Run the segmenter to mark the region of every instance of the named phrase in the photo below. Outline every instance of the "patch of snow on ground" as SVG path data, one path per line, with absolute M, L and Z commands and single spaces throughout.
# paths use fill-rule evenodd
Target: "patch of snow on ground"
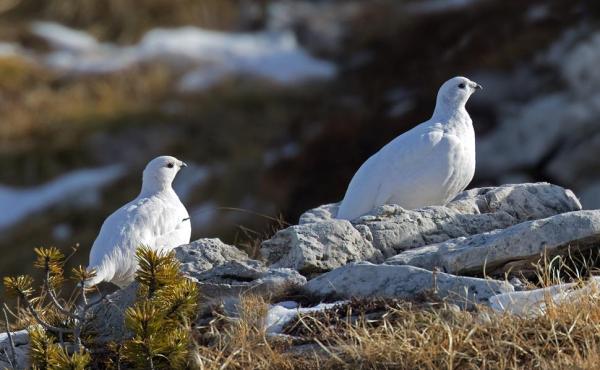
M 334 64 L 313 57 L 298 45 L 294 34 L 290 32 L 229 33 L 205 30 L 197 27 L 185 27 L 169 29 L 155 29 L 146 33 L 138 45 L 124 46 L 98 43 L 93 37 L 83 32 L 69 29 L 61 25 L 47 22 L 38 22 L 33 25 L 33 31 L 56 49 L 46 56 L 46 62 L 50 67 L 67 72 L 87 74 L 116 72 L 139 63 L 158 60 L 167 64 L 174 68 L 194 67 L 179 80 L 179 88 L 186 91 L 204 90 L 230 75 L 245 74 L 267 79 L 282 84 L 292 84 L 309 79 L 328 79 L 336 76 L 336 68 Z
M 93 50 L 99 47 L 98 41 L 92 36 L 84 32 L 71 29 L 57 23 L 47 22 L 34 22 L 31 27 L 33 33 L 38 36 L 46 40 L 53 48 L 66 51 L 77 52 L 83 52 Z
M 284 326 L 298 316 L 301 315 L 327 310 L 339 305 L 345 304 L 348 301 L 342 301 L 331 303 L 322 303 L 314 307 L 300 308 L 296 302 L 286 301 L 271 306 L 268 311 L 266 319 L 267 334 L 278 334 L 282 332 Z
M 90 194 L 97 194 L 101 188 L 114 182 L 124 174 L 124 168 L 120 166 L 108 166 L 103 168 L 78 170 L 61 176 L 54 180 L 42 185 L 25 189 L 22 189 L 0 185 L 0 222 L 0 229 L 5 229 L 25 220 L 26 218 L 55 205 L 65 202 L 71 205 L 77 205 L 77 200 L 82 198 L 85 202 L 90 198 Z

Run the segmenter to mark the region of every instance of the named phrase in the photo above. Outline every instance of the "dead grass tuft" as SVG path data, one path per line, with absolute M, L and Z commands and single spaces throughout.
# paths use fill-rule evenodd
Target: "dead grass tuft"
M 106 121 L 124 115 L 149 110 L 170 91 L 172 78 L 171 73 L 166 70 L 164 66 L 149 65 L 108 76 L 96 76 L 72 78 L 41 70 L 36 66 L 14 58 L 2 58 L 0 62 L 0 114 L 3 118 L 0 127 L 0 140 L 3 152 L 9 153 L 17 147 L 22 148 L 35 143 L 36 138 L 51 136 L 67 142 L 71 139 L 66 133 L 73 135 L 93 129 L 94 122 Z
M 431 304 L 391 300 L 356 300 L 326 312 L 302 316 L 285 328 L 286 337 L 267 336 L 262 322 L 266 309 L 265 301 L 255 298 L 246 298 L 242 301 L 239 319 L 216 320 L 207 327 L 197 329 L 199 337 L 207 338 L 206 334 L 212 330 L 212 340 L 198 340 L 198 367 L 206 369 L 226 368 L 231 369 L 360 369 L 555 369 L 596 369 L 600 353 L 600 299 L 596 293 L 575 302 L 568 302 L 562 305 L 551 305 L 546 315 L 535 318 L 527 318 L 495 313 L 482 306 L 470 312 L 458 310 L 455 306 L 441 302 Z
M 87 30 L 103 40 L 115 40 L 121 42 L 134 42 L 146 31 L 155 27 L 171 27 L 191 24 L 211 28 L 224 29 L 234 27 L 239 17 L 239 1 L 235 0 L 144 0 L 132 2 L 116 0 L 49 0 L 45 1 L 29 0 L 23 0 L 17 6 L 13 7 L 10 15 L 14 17 L 23 17 L 49 19 L 78 28 Z

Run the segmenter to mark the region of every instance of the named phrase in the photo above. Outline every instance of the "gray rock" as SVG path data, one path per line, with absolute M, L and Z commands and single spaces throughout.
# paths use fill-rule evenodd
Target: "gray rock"
M 533 317 L 545 314 L 549 305 L 552 306 L 563 304 L 577 305 L 580 301 L 589 302 L 590 297 L 597 297 L 600 280 L 600 277 L 593 277 L 584 284 L 579 283 L 565 283 L 551 286 L 539 289 L 500 294 L 490 298 L 490 307 L 494 310 L 500 312 L 507 312 L 516 315 L 528 317 Z
M 29 334 L 27 330 L 19 330 L 21 331 L 10 332 L 14 347 L 16 362 L 11 367 L 11 351 L 10 342 L 8 337 L 8 333 L 0 333 L 0 368 L 7 369 L 11 368 L 22 369 L 29 368 L 29 352 L 30 348 L 29 341 Z
M 581 204 L 573 192 L 558 186 L 546 183 L 525 183 L 523 184 L 511 184 L 494 187 L 477 188 L 465 191 L 459 194 L 449 203 L 444 207 L 449 208 L 464 214 L 480 214 L 504 212 L 520 220 L 528 220 L 548 217 L 552 215 L 581 209 Z M 300 216 L 299 224 L 305 224 L 335 219 L 340 203 L 331 203 L 309 210 Z M 389 206 L 384 206 L 379 212 L 384 214 L 388 212 L 393 213 Z M 391 205 L 395 208 L 402 208 Z
M 387 260 L 387 264 L 416 266 L 430 270 L 439 268 L 446 272 L 457 274 L 472 273 L 481 273 L 485 270 L 490 273 L 502 268 L 504 264 L 514 261 L 524 260 L 528 261 L 533 258 L 537 258 L 546 253 L 551 256 L 560 252 L 568 246 L 577 247 L 581 249 L 589 248 L 597 244 L 600 240 L 600 211 L 579 211 L 566 213 L 539 220 L 525 222 L 503 230 L 497 230 L 468 237 L 463 237 L 432 245 L 406 251 Z
M 565 184 L 570 184 L 580 189 L 591 181 L 597 181 L 596 170 L 600 165 L 600 161 L 596 154 L 600 149 L 600 135 L 595 124 L 584 131 L 577 137 L 573 137 L 566 141 L 549 162 L 546 168 L 546 173 L 558 182 Z M 590 174 L 591 170 L 595 174 Z
M 391 298 L 415 298 L 424 293 L 433 292 L 441 298 L 446 298 L 453 302 L 460 304 L 487 303 L 489 298 L 497 294 L 513 292 L 514 288 L 509 283 L 501 281 L 468 277 L 461 277 L 443 273 L 434 272 L 411 266 L 378 265 L 365 262 L 358 262 L 349 264 L 329 272 L 309 281 L 305 287 L 308 292 L 323 297 L 340 298 L 347 299 L 355 297 L 362 298 L 380 297 Z
M 249 259 L 247 254 L 234 246 L 228 245 L 216 238 L 212 239 L 199 239 L 189 244 L 180 246 L 175 248 L 176 256 L 182 265 L 180 270 L 187 274 L 194 274 L 209 270 L 214 267 L 230 261 L 243 261 Z
M 328 221 L 336 218 L 340 203 L 334 203 L 330 204 L 322 205 L 318 207 L 305 212 L 300 216 L 298 225 L 313 223 L 318 222 Z
M 118 290 L 107 296 L 107 301 L 94 306 L 91 310 L 86 333 L 92 334 L 96 343 L 104 343 L 112 341 L 119 341 L 130 337 L 131 333 L 127 330 L 124 324 L 124 314 L 126 309 L 134 304 L 139 284 L 135 282 L 123 289 Z
M 338 204 L 328 204 L 309 211 L 301 216 L 300 224 L 280 231 L 271 239 L 262 243 L 261 253 L 272 266 L 294 268 L 304 274 L 328 271 L 354 261 L 381 262 L 383 256 L 389 258 L 403 251 L 453 239 L 506 228 L 523 222 L 581 209 L 581 204 L 571 191 L 546 183 L 534 183 L 475 189 L 461 193 L 451 202 L 445 206 L 436 206 L 413 210 L 407 210 L 395 205 L 386 205 L 378 207 L 369 214 L 351 222 L 334 219 Z
M 543 218 L 562 213 L 581 209 L 581 204 L 572 192 L 557 186 L 545 183 L 506 185 L 498 187 L 473 189 L 462 193 L 446 206 L 429 207 L 417 210 L 406 210 L 393 204 L 379 207 L 370 215 L 361 217 L 357 222 L 364 224 L 371 230 L 374 247 L 382 251 L 387 258 L 403 251 L 455 238 L 478 234 L 498 229 L 503 229 L 525 221 Z
M 478 141 L 477 150 L 477 170 L 480 176 L 492 178 L 498 174 L 506 172 L 519 168 L 532 168 L 539 164 L 557 145 L 564 136 L 567 129 L 578 131 L 584 123 L 580 118 L 575 116 L 569 107 L 573 105 L 572 98 L 563 92 L 539 97 L 523 106 L 519 111 L 501 118 L 502 120 L 493 132 Z
M 186 276 L 196 282 L 200 290 L 199 316 L 209 314 L 217 306 L 223 304 L 234 309 L 241 295 L 246 294 L 259 295 L 267 299 L 273 296 L 282 295 L 306 284 L 306 279 L 295 270 L 283 268 L 266 268 L 262 262 L 248 259 L 247 255 L 236 248 L 222 243 L 217 239 L 202 239 L 176 249 L 177 257 L 182 263 L 182 270 Z M 100 343 L 128 338 L 131 334 L 124 326 L 124 311 L 135 303 L 138 283 L 134 282 L 125 289 L 119 290 L 108 296 L 108 303 L 103 303 L 93 308 L 87 330 L 95 335 L 95 339 Z
M 558 214 L 582 209 L 581 203 L 572 191 L 556 185 L 542 182 L 538 183 L 510 184 L 496 187 L 487 187 L 468 190 L 457 195 L 454 200 L 447 205 L 448 208 L 456 210 L 462 213 L 506 213 L 518 221 L 523 221 L 544 218 Z
M 380 251 L 374 248 L 369 240 L 368 230 L 355 227 L 349 222 L 345 220 L 331 220 L 321 222 L 291 226 L 276 233 L 274 237 L 262 243 L 261 252 L 264 258 L 274 267 L 292 268 L 304 274 L 318 273 L 330 270 L 350 262 L 366 260 L 377 262 L 383 261 L 383 257 Z
M 223 300 L 231 296 L 238 297 L 243 294 L 248 294 L 259 295 L 267 298 L 283 294 L 288 290 L 297 288 L 306 284 L 306 278 L 294 270 L 286 268 L 267 268 L 260 261 L 252 260 L 244 261 L 232 261 L 214 268 L 208 271 L 190 276 L 197 281 L 202 295 L 204 299 Z
M 176 256 L 181 263 L 181 271 L 187 276 L 196 281 L 198 275 L 230 261 L 244 261 L 248 260 L 247 254 L 233 246 L 225 244 L 218 239 L 200 239 L 189 244 L 175 248 Z M 96 340 L 100 343 L 127 338 L 130 334 L 124 326 L 124 311 L 135 302 L 138 287 L 138 283 L 134 282 L 126 288 L 115 292 L 108 296 L 108 303 L 102 303 L 92 309 L 88 330 L 95 335 Z

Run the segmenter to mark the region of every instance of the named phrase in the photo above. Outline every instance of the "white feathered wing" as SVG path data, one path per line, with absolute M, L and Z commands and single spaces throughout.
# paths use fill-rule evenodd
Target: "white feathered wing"
M 366 161 L 355 174 L 351 181 L 338 212 L 338 218 L 352 220 L 364 215 L 377 206 L 385 204 L 397 204 L 408 209 L 413 209 L 428 205 L 443 204 L 450 200 L 459 192 L 465 189 L 471 180 L 475 170 L 474 156 L 470 155 L 471 148 L 452 133 L 445 132 L 442 125 L 429 122 L 425 122 L 393 140 Z

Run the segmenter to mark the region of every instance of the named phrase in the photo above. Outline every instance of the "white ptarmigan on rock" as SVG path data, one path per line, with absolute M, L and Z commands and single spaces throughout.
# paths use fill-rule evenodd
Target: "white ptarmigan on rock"
M 134 280 L 137 264 L 135 256 L 136 249 L 142 245 L 155 249 L 170 250 L 180 245 L 189 243 L 191 235 L 191 225 L 188 212 L 172 188 L 172 183 L 181 168 L 186 167 L 185 163 L 173 157 L 167 156 L 161 156 L 150 161 L 144 170 L 142 188 L 137 198 L 118 209 L 106 219 L 91 249 L 88 269 L 96 270 L 96 276 L 86 282 L 86 286 L 93 286 L 103 281 L 115 284 L 122 288 L 126 286 Z
M 439 90 L 435 108 L 432 118 L 397 137 L 368 159 L 359 169 L 352 179 L 339 209 L 337 218 L 351 220 L 366 214 L 377 206 L 385 204 L 397 204 L 408 210 L 432 205 L 442 205 L 451 200 L 471 182 L 475 171 L 475 136 L 471 118 L 466 110 L 465 105 L 469 98 L 477 89 L 481 89 L 480 85 L 464 77 L 454 77 L 443 84 Z

